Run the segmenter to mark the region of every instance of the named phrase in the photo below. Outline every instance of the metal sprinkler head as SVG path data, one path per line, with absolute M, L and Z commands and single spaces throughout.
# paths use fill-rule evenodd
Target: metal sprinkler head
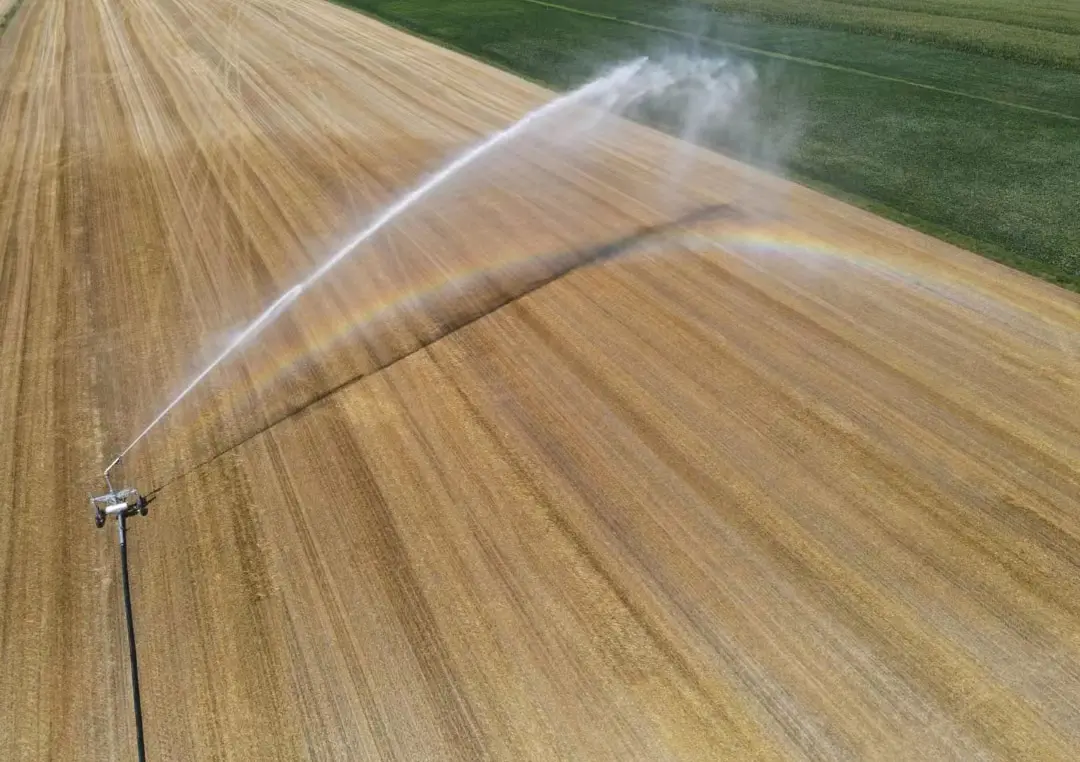
M 148 513 L 148 502 L 145 496 L 141 495 L 136 488 L 127 488 L 115 489 L 111 483 L 110 474 L 111 469 L 120 463 L 120 458 L 116 458 L 105 471 L 104 476 L 108 490 L 105 494 L 98 496 L 90 496 L 90 503 L 93 510 L 95 523 L 98 528 L 103 528 L 108 517 L 125 518 L 136 514 L 144 516 Z

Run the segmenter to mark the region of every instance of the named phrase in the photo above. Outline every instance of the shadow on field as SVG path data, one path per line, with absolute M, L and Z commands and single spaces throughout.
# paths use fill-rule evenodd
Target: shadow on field
M 543 271 L 509 289 L 499 288 L 496 298 L 483 304 L 481 309 L 452 312 L 439 320 L 439 329 L 409 349 L 389 356 L 378 363 L 333 384 L 325 389 L 288 404 L 283 411 L 267 416 L 262 424 L 238 438 L 211 456 L 154 488 L 147 496 L 155 495 L 166 487 L 241 447 L 268 430 L 308 409 L 345 388 L 425 349 L 434 343 L 509 305 L 547 285 L 580 269 L 600 264 L 627 254 L 643 243 L 702 222 L 743 219 L 744 214 L 730 204 L 716 204 L 699 208 L 672 220 L 638 229 L 630 234 L 600 245 L 533 258 L 532 264 L 542 264 Z M 446 296 L 448 300 L 463 301 L 466 295 L 459 293 Z

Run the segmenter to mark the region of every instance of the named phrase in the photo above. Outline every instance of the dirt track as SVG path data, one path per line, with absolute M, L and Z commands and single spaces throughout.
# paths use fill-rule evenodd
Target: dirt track
M 132 454 L 125 475 L 154 496 L 150 518 L 132 521 L 134 589 L 149 750 L 152 759 L 419 759 L 1072 758 L 1080 733 L 1080 299 L 851 208 L 703 153 L 675 191 L 665 179 L 677 144 L 642 128 L 619 124 L 578 151 L 556 151 L 543 138 L 523 142 L 368 246 L 198 393 Z M 323 2 L 27 0 L 0 41 L 0 760 L 123 759 L 134 753 L 114 535 L 94 531 L 84 494 L 100 487 L 95 475 L 235 330 L 358 228 L 374 209 L 457 150 L 551 97 L 541 89 Z

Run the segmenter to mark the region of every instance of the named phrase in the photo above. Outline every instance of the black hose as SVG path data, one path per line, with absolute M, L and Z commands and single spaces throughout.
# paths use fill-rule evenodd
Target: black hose
M 131 677 L 137 738 L 138 761 L 142 762 L 146 760 L 144 741 L 135 635 L 129 580 L 125 530 L 126 520 L 125 514 L 121 513 L 118 518 L 121 562 L 123 589 L 129 650 Z

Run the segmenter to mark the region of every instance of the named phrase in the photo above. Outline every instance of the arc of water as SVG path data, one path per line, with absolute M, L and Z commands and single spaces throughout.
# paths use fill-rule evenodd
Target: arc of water
M 539 121 L 577 102 L 615 91 L 630 81 L 645 65 L 647 58 L 641 58 L 616 68 L 605 75 L 528 113 L 521 119 L 455 158 L 389 206 L 366 227 L 347 242 L 299 283 L 281 295 L 246 327 L 201 371 L 184 388 L 124 449 L 105 469 L 105 476 L 143 439 L 194 389 L 218 366 L 244 344 L 252 339 L 271 323 L 306 291 L 357 248 L 426 196 L 478 159 L 526 131 Z

